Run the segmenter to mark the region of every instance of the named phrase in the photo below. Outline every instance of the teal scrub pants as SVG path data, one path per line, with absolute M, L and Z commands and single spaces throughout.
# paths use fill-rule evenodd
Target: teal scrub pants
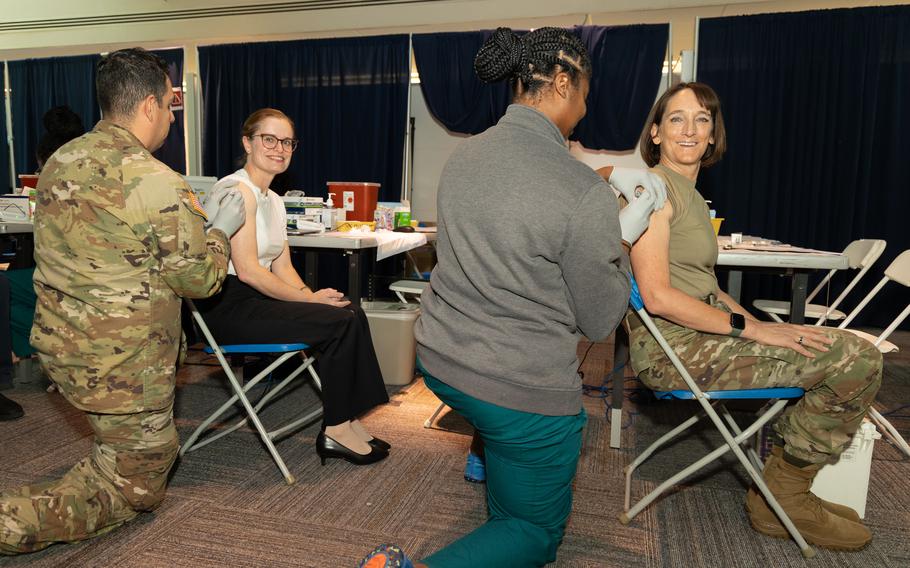
M 422 370 L 426 384 L 440 399 L 470 422 L 483 439 L 485 452 L 488 519 L 485 524 L 421 561 L 433 568 L 531 567 L 544 565 L 555 560 L 572 505 L 572 485 L 581 449 L 583 428 L 587 419 L 584 411 L 572 416 L 550 416 L 512 410 L 476 399 L 453 388 Z
M 10 283 L 10 326 L 13 352 L 20 358 L 26 358 L 37 352 L 30 344 L 30 336 L 36 304 L 36 295 L 34 291 L 33 280 L 34 268 L 7 270 L 5 274 Z

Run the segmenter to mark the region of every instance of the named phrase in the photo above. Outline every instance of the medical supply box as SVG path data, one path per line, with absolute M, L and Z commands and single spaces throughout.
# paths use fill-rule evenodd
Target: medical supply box
M 284 204 L 287 216 L 287 229 L 295 229 L 298 227 L 297 222 L 299 220 L 321 223 L 324 204 L 322 199 L 318 197 L 295 196 L 293 197 L 283 196 L 282 200 Z
M 391 385 L 407 385 L 415 378 L 416 342 L 414 334 L 414 325 L 420 313 L 420 306 L 416 304 L 407 304 L 396 302 L 367 301 L 360 304 L 367 317 L 373 342 L 385 383 Z

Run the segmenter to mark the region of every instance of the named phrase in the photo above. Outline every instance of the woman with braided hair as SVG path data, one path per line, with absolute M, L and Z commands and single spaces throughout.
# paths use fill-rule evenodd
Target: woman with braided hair
M 416 564 L 411 562 L 397 546 L 381 545 L 362 561 L 361 567 L 537 567 L 554 561 L 572 505 L 572 484 L 580 452 L 585 421 L 576 347 L 582 334 L 595 341 L 611 333 L 624 315 L 630 292 L 628 250 L 642 233 L 653 210 L 662 206 L 666 191 L 656 175 L 617 170 L 606 176 L 632 203 L 622 212 L 605 178 L 569 155 L 566 139 L 584 115 L 592 66 L 583 43 L 568 30 L 542 27 L 521 37 L 501 27 L 479 51 L 473 64 L 481 81 L 511 81 L 514 100 L 496 126 L 461 143 L 443 169 L 438 192 L 438 262 L 422 300 L 422 314 L 416 325 L 419 364 L 428 388 L 470 422 L 485 445 L 488 522 Z

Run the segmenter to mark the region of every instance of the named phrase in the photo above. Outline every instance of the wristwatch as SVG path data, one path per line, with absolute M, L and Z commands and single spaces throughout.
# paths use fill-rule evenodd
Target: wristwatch
M 744 315 L 737 313 L 730 313 L 730 324 L 732 328 L 728 335 L 735 337 L 739 337 L 744 330 L 746 325 L 746 321 Z

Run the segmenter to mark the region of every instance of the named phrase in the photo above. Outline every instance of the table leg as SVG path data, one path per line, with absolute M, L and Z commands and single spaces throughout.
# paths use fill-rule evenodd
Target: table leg
M 317 290 L 318 270 L 318 253 L 311 250 L 307 250 L 304 255 L 304 260 L 305 264 L 304 269 L 304 280 L 307 286 L 312 290 Z
M 742 285 L 742 271 L 740 270 L 730 269 L 728 273 L 727 286 L 726 293 L 732 297 L 736 302 L 740 301 Z
M 793 324 L 803 324 L 805 321 L 805 308 L 807 292 L 808 278 L 808 273 L 804 272 L 795 272 L 792 277 L 791 286 L 792 284 L 789 322 Z
M 615 332 L 613 367 L 611 371 L 612 391 L 610 442 L 610 448 L 621 448 L 622 409 L 624 398 L 624 364 L 629 354 L 629 339 L 624 327 L 620 325 Z
M 361 289 L 361 274 L 360 270 L 361 260 L 361 254 L 360 250 L 348 250 L 344 252 L 348 259 L 348 296 L 354 306 L 359 306 L 362 298 Z

